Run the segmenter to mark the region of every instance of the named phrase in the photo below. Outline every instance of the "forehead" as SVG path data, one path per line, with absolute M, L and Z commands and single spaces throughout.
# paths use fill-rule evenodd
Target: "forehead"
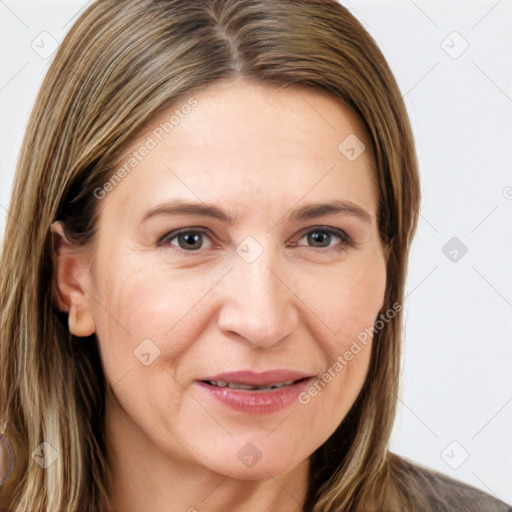
M 134 191 L 139 199 L 146 195 L 147 201 L 163 200 L 173 195 L 204 200 L 229 199 L 241 203 L 250 199 L 271 202 L 276 200 L 297 202 L 302 195 L 316 193 L 323 195 L 337 191 L 353 196 L 371 210 L 375 205 L 373 159 L 371 144 L 363 124 L 351 109 L 322 92 L 304 87 L 273 88 L 268 85 L 240 81 L 217 84 L 180 102 L 157 116 L 129 146 L 118 161 L 115 169 L 128 168 L 129 174 L 111 195 L 125 203 L 134 201 Z

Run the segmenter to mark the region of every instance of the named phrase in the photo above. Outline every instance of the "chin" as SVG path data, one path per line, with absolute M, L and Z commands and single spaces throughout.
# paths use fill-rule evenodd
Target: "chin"
M 282 439 L 276 439 L 276 442 L 271 442 L 263 437 L 252 441 L 233 440 L 230 445 L 219 451 L 210 452 L 202 457 L 201 463 L 213 471 L 241 480 L 265 480 L 289 472 L 307 459 L 307 453 L 301 458 L 296 449 L 297 443 L 283 450 Z

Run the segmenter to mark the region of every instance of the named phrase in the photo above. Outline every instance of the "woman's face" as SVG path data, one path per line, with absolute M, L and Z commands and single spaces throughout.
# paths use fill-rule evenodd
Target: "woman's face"
M 97 193 L 100 211 L 99 230 L 92 265 L 84 275 L 87 303 L 81 314 L 92 318 L 110 391 L 107 396 L 107 419 L 113 438 L 128 439 L 139 457 L 155 453 L 179 462 L 244 479 L 264 479 L 290 470 L 306 460 L 336 429 L 360 393 L 368 368 L 372 341 L 352 343 L 373 324 L 382 306 L 386 282 L 385 257 L 377 227 L 377 197 L 372 178 L 371 146 L 357 117 L 330 98 L 311 90 L 291 88 L 279 91 L 242 81 L 216 85 L 164 113 L 134 142 L 116 167 L 119 179 Z M 287 383 L 275 390 L 268 386 Z

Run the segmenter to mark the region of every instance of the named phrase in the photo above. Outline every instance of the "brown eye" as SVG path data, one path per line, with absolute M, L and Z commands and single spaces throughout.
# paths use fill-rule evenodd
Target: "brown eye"
M 181 248 L 188 250 L 189 249 L 199 249 L 203 244 L 202 235 L 200 234 L 185 233 L 177 236 L 178 244 Z
M 308 246 L 312 247 L 323 248 L 335 247 L 335 245 L 331 245 L 332 240 L 338 239 L 342 242 L 337 244 L 337 246 L 352 245 L 351 240 L 346 233 L 340 230 L 332 228 L 316 228 L 311 230 L 302 236 L 301 239 L 306 238 Z
M 170 245 L 189 252 L 194 252 L 202 248 L 204 244 L 204 236 L 207 234 L 202 231 L 194 230 L 184 230 L 180 231 L 175 231 L 167 234 L 160 240 L 159 245 Z
M 325 247 L 329 246 L 332 238 L 331 234 L 324 231 L 315 231 L 307 234 L 307 240 L 310 245 L 317 247 Z

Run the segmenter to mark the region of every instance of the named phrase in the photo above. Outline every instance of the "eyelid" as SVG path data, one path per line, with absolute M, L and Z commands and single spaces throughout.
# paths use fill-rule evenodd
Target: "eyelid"
M 357 244 L 354 241 L 344 230 L 328 226 L 317 225 L 306 228 L 299 236 L 299 240 L 311 232 L 322 231 L 335 236 L 341 240 L 341 243 L 337 245 L 325 247 L 304 246 L 316 249 L 330 249 L 339 248 L 347 245 L 351 247 L 356 247 Z M 174 239 L 180 235 L 186 233 L 200 234 L 207 237 L 213 242 L 213 238 L 208 229 L 204 228 L 190 226 L 192 227 L 181 228 L 168 232 L 159 239 L 157 243 L 158 247 L 163 245 L 172 246 L 177 250 L 184 253 L 199 253 L 201 248 L 197 250 L 185 250 L 170 243 L 170 240 Z M 298 246 L 295 242 L 294 246 Z
M 342 229 L 336 228 L 329 226 L 325 226 L 319 225 L 317 226 L 309 227 L 300 235 L 299 240 L 309 233 L 316 231 L 321 231 L 337 237 L 342 241 L 341 246 L 346 245 L 355 248 L 356 244 L 352 238 Z M 320 249 L 327 249 L 337 247 L 333 246 L 331 247 L 326 247 L 324 248 L 320 247 Z
M 188 234 L 190 233 L 206 235 L 207 237 L 212 238 L 212 237 L 208 230 L 204 228 L 196 227 L 190 226 L 192 227 L 181 228 L 167 232 L 158 240 L 157 244 L 159 245 L 167 242 L 173 239 L 182 234 Z

